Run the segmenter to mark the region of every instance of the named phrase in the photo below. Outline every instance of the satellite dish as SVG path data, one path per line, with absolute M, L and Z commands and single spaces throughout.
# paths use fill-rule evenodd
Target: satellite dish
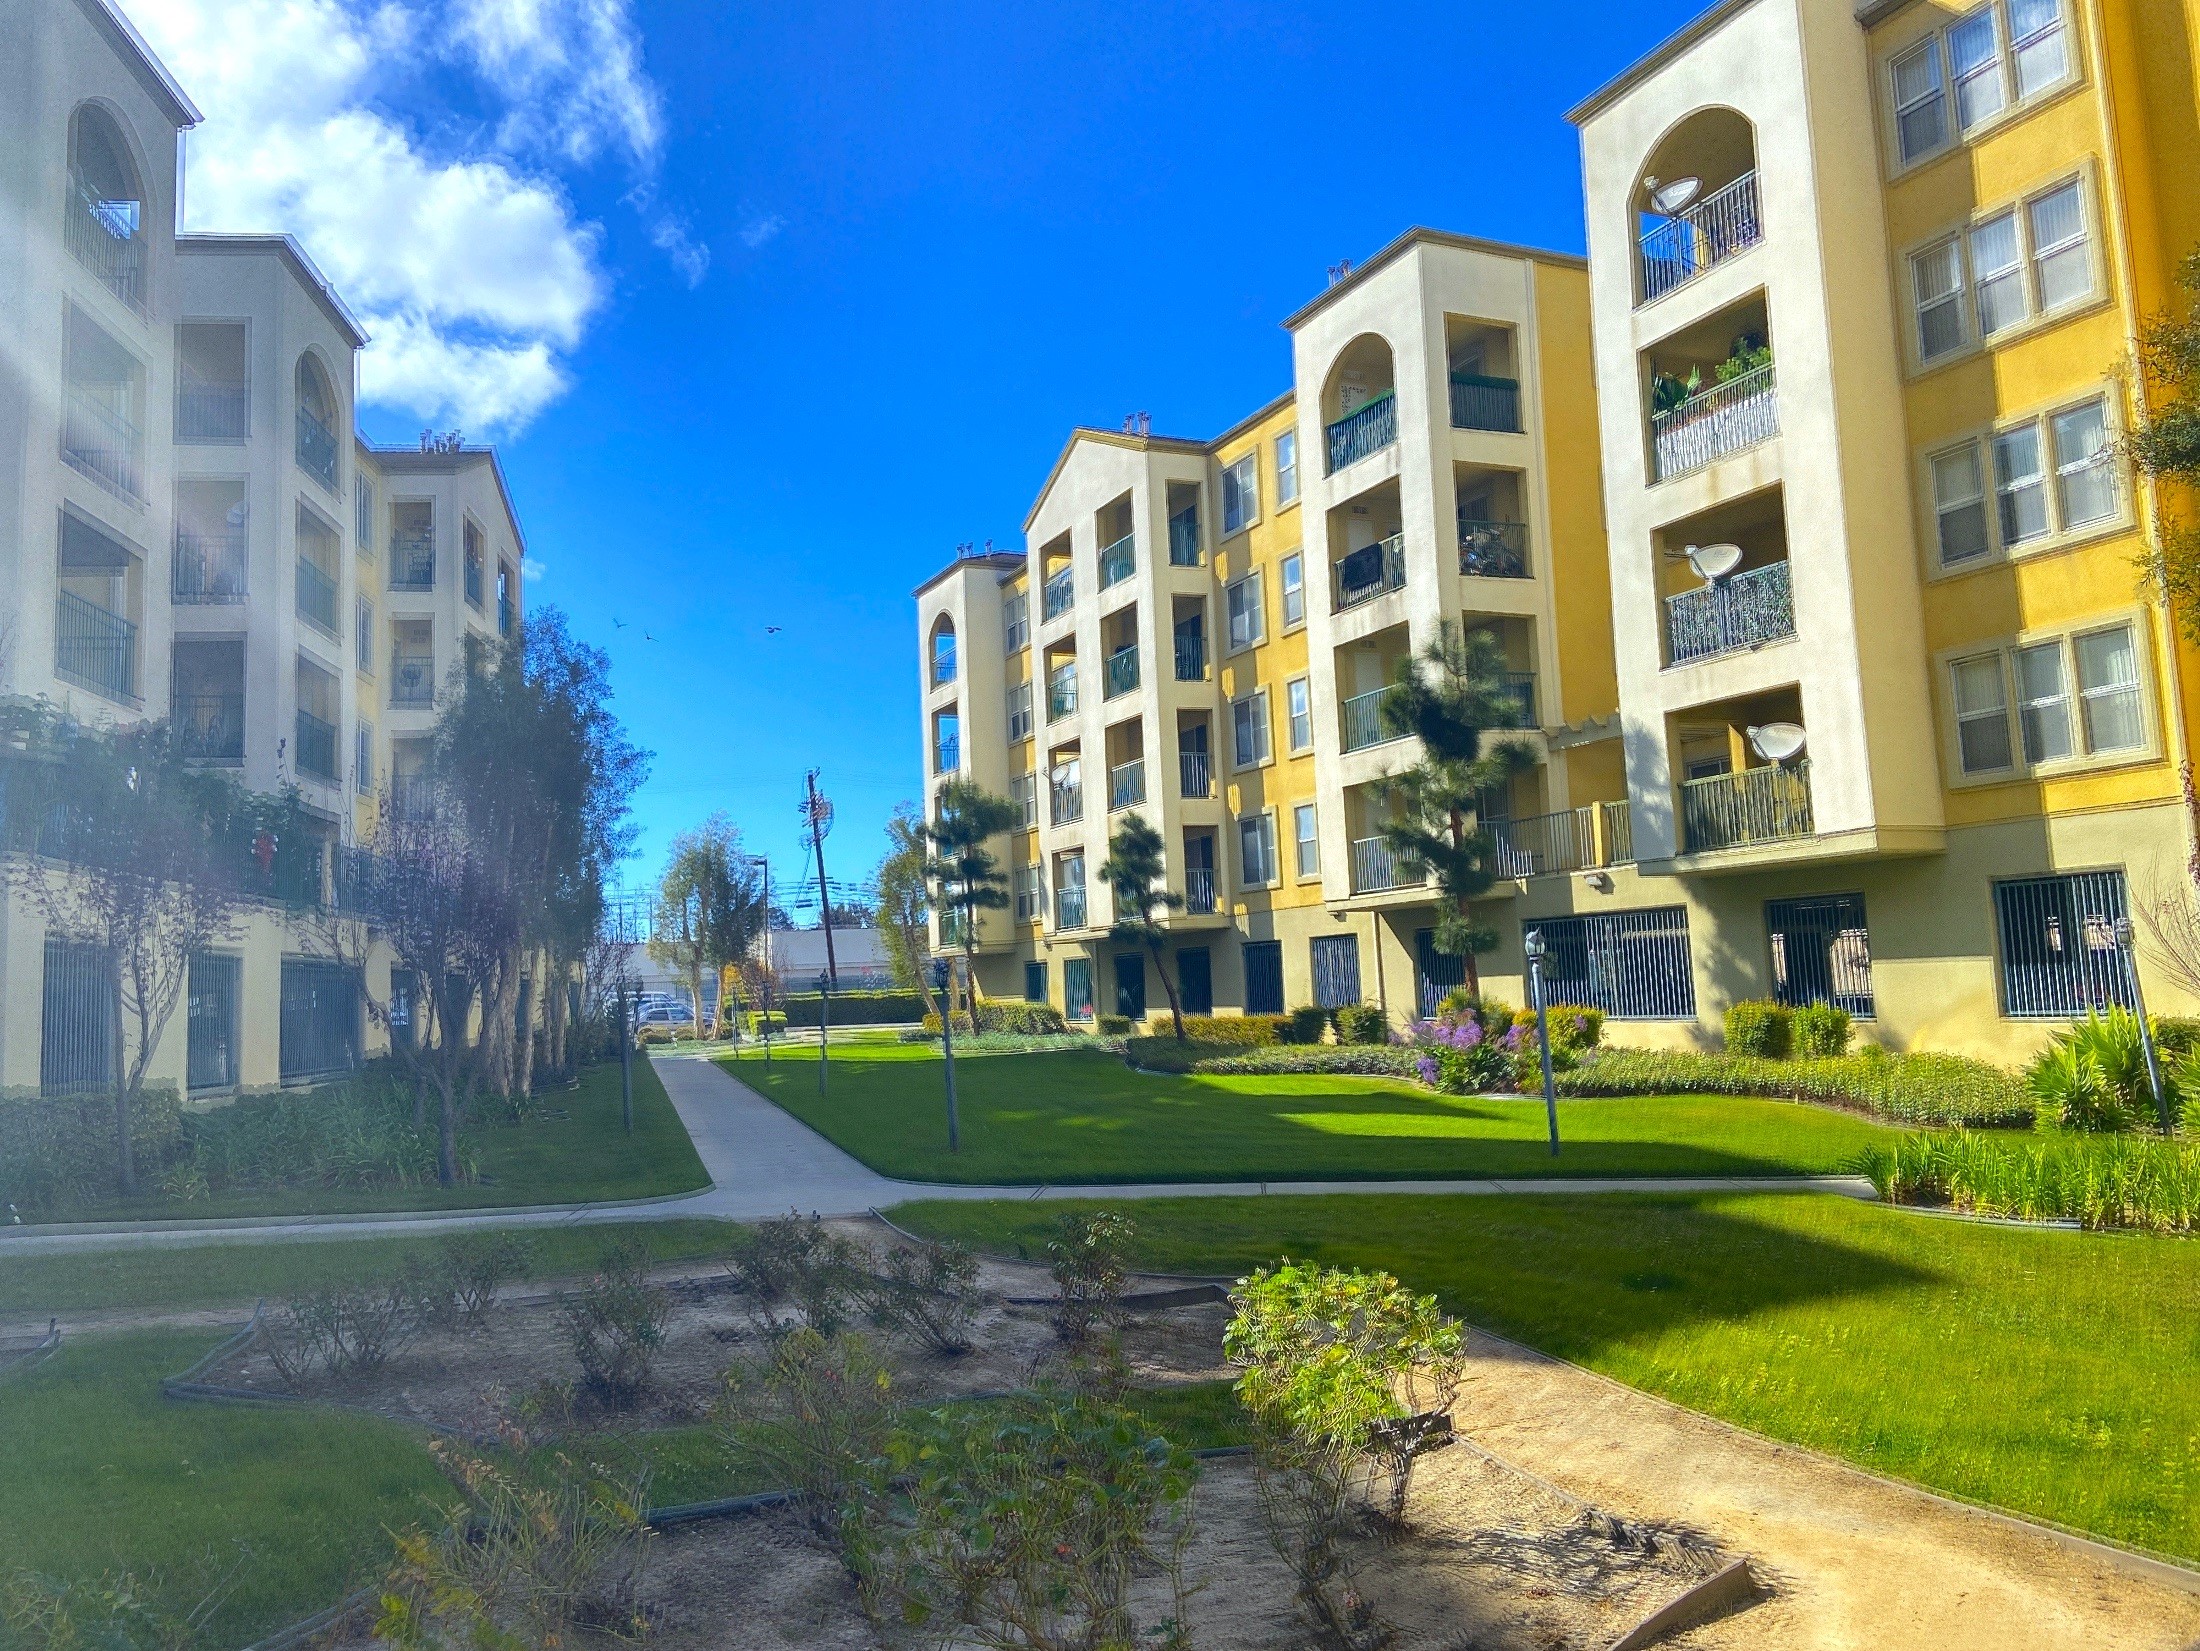
M 1651 205 L 1660 214 L 1671 215 L 1679 212 L 1696 199 L 1702 190 L 1702 181 L 1696 177 L 1684 177 L 1661 185 L 1654 180 L 1649 180 Z
M 1751 744 L 1761 756 L 1774 763 L 1783 763 L 1800 755 L 1806 747 L 1806 731 L 1802 726 L 1793 723 L 1778 722 L 1765 725 L 1749 727 L 1746 731 Z
M 1732 573 L 1742 561 L 1744 553 L 1738 545 L 1729 542 L 1702 546 L 1691 545 L 1686 548 L 1685 556 L 1694 571 L 1708 583 L 1714 583 Z

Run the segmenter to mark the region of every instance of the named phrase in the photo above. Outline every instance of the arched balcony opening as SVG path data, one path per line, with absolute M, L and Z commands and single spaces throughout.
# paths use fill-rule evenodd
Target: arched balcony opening
M 1360 336 L 1343 351 L 1331 371 L 1322 395 L 1327 470 L 1331 473 L 1396 442 L 1397 426 L 1393 354 L 1387 341 L 1375 334 Z
M 71 118 L 69 146 L 70 179 L 64 236 L 71 253 L 122 301 L 142 310 L 144 303 L 145 200 L 142 185 L 125 139 L 112 117 L 95 104 L 82 105 Z
M 1731 108 L 1714 107 L 1697 110 L 1668 132 L 1650 156 L 1630 202 L 1637 250 L 1638 303 L 1647 303 L 1690 282 L 1708 270 L 1756 245 L 1763 235 L 1753 125 Z
M 930 641 L 930 665 L 929 678 L 931 686 L 937 687 L 955 682 L 957 675 L 957 641 L 955 628 L 951 618 L 943 615 L 935 622 Z
M 332 490 L 337 486 L 338 444 L 335 432 L 338 410 L 336 398 L 325 369 L 310 351 L 300 357 L 296 371 L 296 456 L 299 466 Z

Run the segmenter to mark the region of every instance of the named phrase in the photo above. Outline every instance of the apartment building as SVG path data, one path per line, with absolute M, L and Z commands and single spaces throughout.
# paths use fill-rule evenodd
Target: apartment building
M 1283 728 L 1218 803 L 1228 874 L 1205 967 L 1223 1007 L 1373 1000 L 1401 1019 L 1458 978 L 1458 962 L 1429 949 L 1430 891 L 1391 866 L 1379 835 L 1383 781 L 1415 753 L 1383 737 L 1378 706 L 1398 661 L 1454 622 L 1495 634 L 1516 674 L 1536 771 L 1488 811 L 1503 878 L 1479 912 L 1501 939 L 1478 965 L 1490 990 L 1520 1000 L 1526 933 L 1542 935 L 1553 996 L 1601 1005 L 1631 1043 L 1705 1044 L 1737 998 L 1839 1002 L 1876 1041 L 2021 1058 L 2058 1022 L 2107 1002 L 2190 1008 L 2190 991 L 2119 926 L 2182 889 L 2194 837 L 2178 778 L 2191 744 L 2193 650 L 2141 572 L 2164 502 L 2119 456 L 2138 393 L 2129 367 L 2140 326 L 2174 298 L 2177 262 L 2200 245 L 2200 110 L 2187 8 L 2117 0 L 1725 0 L 1580 106 L 1588 262 L 1415 231 L 1290 319 L 1296 394 L 1206 445 L 1079 432 L 1043 496 L 1025 565 L 959 576 L 965 601 L 1059 577 L 1097 612 L 1036 640 L 1040 670 L 1103 668 L 1118 648 L 1157 646 L 1156 603 L 1253 615 L 1242 665 L 1083 718 L 1017 774 L 1096 746 L 1121 761 L 1202 715 Z M 1098 980 L 1112 967 L 1097 915 L 1077 929 L 1043 921 L 985 931 L 989 990 L 1057 954 Z M 1142 578 L 1168 490 L 1199 507 L 1211 554 L 1118 595 L 1100 560 L 1116 525 Z M 1035 883 L 1106 851 L 1089 819 L 1021 861 Z M 1229 468 L 1289 430 L 1294 505 Z M 1156 807 L 1189 886 L 1198 805 L 1178 788 Z M 1280 980 L 1257 948 L 1281 944 Z
M 399 807 L 435 704 L 469 633 L 488 640 L 518 625 L 523 543 L 494 453 L 445 443 L 376 450 L 354 434 L 360 325 L 294 241 L 284 236 L 177 233 L 180 144 L 200 113 L 117 11 L 100 0 L 42 0 L 10 11 L 0 42 L 0 383 L 0 694 L 45 700 L 87 725 L 170 717 L 193 760 L 230 769 L 252 790 L 298 789 L 325 902 L 343 901 L 345 852 L 370 840 L 388 788 Z M 234 950 L 203 960 L 153 1073 L 201 1096 L 298 1080 L 356 1061 L 372 1044 L 353 991 L 305 952 L 295 926 L 273 908 L 248 917 Z M 42 1028 L 59 1016 L 100 1016 L 101 971 L 11 891 L 0 917 L 0 1087 L 66 1086 Z

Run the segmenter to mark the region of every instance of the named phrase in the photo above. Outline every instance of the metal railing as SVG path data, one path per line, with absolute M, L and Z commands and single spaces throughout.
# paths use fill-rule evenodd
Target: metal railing
M 1202 555 L 1198 508 L 1196 504 L 1174 513 L 1168 521 L 1170 563 L 1175 566 L 1194 567 L 1201 565 Z
M 1655 480 L 1662 480 L 1687 473 L 1773 437 L 1779 430 L 1774 362 L 1697 392 L 1676 406 L 1652 415 L 1651 424 Z
M 296 563 L 295 609 L 298 616 L 331 636 L 338 635 L 338 592 L 335 580 L 305 556 L 300 556 Z
M 394 706 L 432 706 L 434 698 L 435 676 L 433 653 L 396 651 L 392 655 L 390 703 Z
M 1387 392 L 1326 427 L 1327 468 L 1332 473 L 1394 443 L 1397 437 L 1397 414 L 1395 392 Z
M 1406 578 L 1402 531 L 1374 544 L 1349 553 L 1334 564 L 1332 572 L 1332 612 L 1341 613 L 1388 592 L 1403 588 Z
M 431 817 L 436 802 L 432 779 L 425 773 L 393 774 L 386 789 L 391 812 L 397 819 L 409 821 L 425 820 Z
M 484 592 L 484 566 L 478 558 L 469 555 L 464 565 L 463 589 L 466 601 L 477 608 L 483 606 Z
M 942 774 L 954 773 L 960 769 L 959 736 L 942 735 L 936 740 L 934 772 Z
M 1602 818 L 1601 822 L 1606 864 L 1613 865 L 1632 864 L 1636 858 L 1632 838 L 1632 808 L 1628 801 L 1598 803 Z
M 1689 282 L 1718 263 L 1757 244 L 1763 235 L 1757 173 L 1751 171 L 1643 231 L 1638 239 L 1642 303 L 1649 302 Z
M 1206 798 L 1212 794 L 1212 772 L 1209 754 L 1203 750 L 1185 750 L 1179 752 L 1180 778 L 1180 792 L 1186 798 Z
M 331 962 L 285 960 L 282 964 L 279 1009 L 279 1075 L 285 1082 L 351 1070 L 359 1066 L 362 1026 L 359 972 Z
M 73 256 L 96 275 L 113 294 L 134 308 L 143 309 L 144 267 L 144 241 L 140 234 L 143 203 L 104 199 L 79 180 L 73 180 L 65 227 L 65 240 Z
M 177 394 L 176 437 L 177 441 L 240 440 L 248 438 L 250 432 L 248 387 L 244 384 L 215 384 L 202 383 L 182 386 Z
M 1050 824 L 1057 827 L 1078 822 L 1082 817 L 1082 785 L 1081 779 L 1065 781 L 1057 780 L 1050 782 Z
M 1186 872 L 1185 911 L 1194 914 L 1211 914 L 1218 909 L 1214 869 L 1207 866 L 1188 866 Z
M 1391 691 L 1388 687 L 1344 699 L 1340 704 L 1342 750 L 1349 752 L 1403 737 L 1388 731 L 1382 725 L 1380 707 Z
M 425 591 L 434 589 L 436 565 L 435 539 L 431 530 L 429 534 L 406 536 L 393 533 L 390 542 L 390 589 L 401 591 Z
M 1066 566 L 1045 581 L 1042 596 L 1042 621 L 1050 621 L 1069 611 L 1074 605 L 1074 576 L 1072 567 Z
M 87 1094 L 113 1089 L 115 1081 L 114 1058 L 121 1045 L 116 1035 L 120 1016 L 116 955 L 110 948 L 49 938 L 44 943 L 40 1022 L 40 1091 L 46 1095 Z
M 68 391 L 62 438 L 63 454 L 71 463 L 134 499 L 144 498 L 141 474 L 142 439 L 137 426 L 91 391 L 75 385 Z
M 1048 719 L 1050 723 L 1075 714 L 1078 708 L 1078 687 L 1075 666 L 1071 664 L 1060 667 L 1048 677 Z
M 57 598 L 56 672 L 60 675 L 114 699 L 135 699 L 137 690 L 135 676 L 137 627 L 133 622 L 65 590 Z
M 1055 926 L 1059 929 L 1079 928 L 1085 925 L 1087 917 L 1086 888 L 1082 883 L 1060 886 L 1055 893 Z
M 1526 524 L 1517 522 L 1463 521 L 1458 524 L 1460 574 L 1466 576 L 1523 579 L 1532 577 Z
M 1519 384 L 1516 379 L 1470 374 L 1453 374 L 1450 379 L 1450 410 L 1452 427 L 1462 429 L 1517 433 L 1521 430 Z
M 1580 916 L 1556 916 L 1534 920 L 1523 927 L 1540 932 L 1547 947 L 1545 970 L 1546 1001 L 1593 1006 L 1618 1019 L 1693 1019 L 1696 1011 L 1687 911 L 1682 905 Z
M 244 534 L 205 535 L 178 527 L 172 569 L 172 600 L 184 604 L 235 604 L 247 600 L 248 539 Z
M 1683 837 L 1688 852 L 1701 852 L 1808 837 L 1814 829 L 1808 777 L 1809 764 L 1806 759 L 1790 767 L 1773 765 L 1683 782 L 1680 790 Z
M 338 443 L 330 427 L 305 408 L 301 407 L 296 412 L 295 456 L 300 467 L 332 491 L 336 486 L 338 463 Z
M 1495 846 L 1495 869 L 1500 877 L 1519 878 L 1586 869 L 1600 863 L 1596 848 L 1595 804 L 1578 808 L 1513 819 L 1492 819 L 1485 823 Z
M 1102 550 L 1098 560 L 1098 587 L 1104 590 L 1131 577 L 1135 569 L 1135 533 L 1125 535 Z
M 2066 1019 L 2110 1007 L 2134 1008 L 2126 956 L 2116 941 L 2117 925 L 2128 916 L 2128 898 L 2122 871 L 2107 870 L 1998 881 L 1992 884 L 1999 942 L 1999 982 L 2002 1013 L 2012 1018 Z
M 1179 632 L 1174 638 L 1174 667 L 1176 681 L 1196 681 L 1204 679 L 1206 672 L 1206 653 L 1203 632 Z
M 302 709 L 295 714 L 295 763 L 299 772 L 333 782 L 339 778 L 337 762 L 338 731 L 333 724 Z
M 1134 759 L 1110 768 L 1110 810 L 1115 811 L 1142 804 L 1146 800 L 1145 772 L 1143 759 Z
M 1408 886 L 1408 880 L 1399 868 L 1392 846 L 1383 838 L 1379 836 L 1352 840 L 1350 846 L 1352 890 L 1356 894 L 1379 892 Z
M 241 761 L 244 753 L 244 697 L 242 692 L 178 694 L 173 700 L 172 719 L 184 757 L 193 759 L 228 762 Z
M 1117 649 L 1107 657 L 1104 667 L 1104 699 L 1111 699 L 1136 690 L 1140 681 L 1138 648 L 1133 644 Z
M 1510 671 L 1497 674 L 1501 690 L 1514 702 L 1513 720 L 1500 726 L 1522 729 L 1532 729 L 1538 726 L 1536 711 L 1535 680 L 1533 673 Z
M 1679 665 L 1795 636 L 1790 564 L 1783 560 L 1666 598 L 1669 664 Z

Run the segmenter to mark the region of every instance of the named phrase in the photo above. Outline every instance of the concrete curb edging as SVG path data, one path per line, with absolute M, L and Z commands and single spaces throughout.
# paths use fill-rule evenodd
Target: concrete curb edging
M 1753 1595 L 1757 1589 L 1746 1554 L 1709 1577 L 1702 1580 L 1641 1620 L 1636 1626 L 1612 1644 L 1608 1651 L 1638 1651 L 1672 1629 Z
M 0 1358 L 0 1380 L 38 1366 L 60 1349 L 62 1334 L 57 1317 L 51 1317 L 45 1335 L 32 1345 Z

